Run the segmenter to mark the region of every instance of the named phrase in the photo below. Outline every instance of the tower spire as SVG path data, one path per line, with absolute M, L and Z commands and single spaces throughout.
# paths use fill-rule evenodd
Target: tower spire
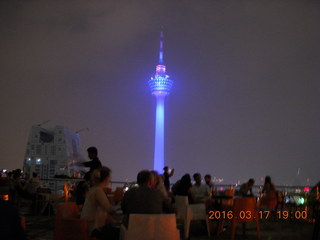
M 160 42 L 159 57 L 159 64 L 163 64 L 163 30 L 161 30 L 160 35 Z

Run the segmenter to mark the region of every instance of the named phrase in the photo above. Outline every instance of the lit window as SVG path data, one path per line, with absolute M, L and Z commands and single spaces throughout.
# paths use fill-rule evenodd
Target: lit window
M 36 161 L 36 164 L 39 165 L 41 164 L 41 159 L 39 157 Z

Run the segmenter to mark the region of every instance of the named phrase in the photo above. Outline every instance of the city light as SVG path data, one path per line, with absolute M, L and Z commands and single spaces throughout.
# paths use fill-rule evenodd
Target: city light
M 305 201 L 306 200 L 302 197 L 301 196 L 298 200 L 298 204 L 301 205 L 303 205 Z

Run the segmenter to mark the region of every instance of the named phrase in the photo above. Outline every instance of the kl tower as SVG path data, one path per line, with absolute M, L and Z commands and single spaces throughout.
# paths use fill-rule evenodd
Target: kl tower
M 165 98 L 170 92 L 173 85 L 173 82 L 166 73 L 166 67 L 163 61 L 163 31 L 160 34 L 160 44 L 159 59 L 159 63 L 156 67 L 156 72 L 154 76 L 148 81 L 152 94 L 156 99 L 156 111 L 155 134 L 155 138 L 154 159 L 154 169 L 160 173 L 163 171 L 164 165 L 164 104 Z

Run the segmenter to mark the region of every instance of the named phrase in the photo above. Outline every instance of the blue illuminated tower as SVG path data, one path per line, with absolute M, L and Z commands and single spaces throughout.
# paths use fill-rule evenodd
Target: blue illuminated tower
M 154 76 L 148 81 L 152 94 L 156 97 L 156 112 L 155 135 L 155 140 L 154 161 L 154 170 L 161 172 L 163 171 L 164 163 L 164 104 L 165 98 L 170 92 L 173 85 L 173 82 L 166 73 L 166 68 L 163 62 L 163 31 L 160 34 L 160 44 L 159 59 L 159 63 L 156 67 L 156 72 Z

